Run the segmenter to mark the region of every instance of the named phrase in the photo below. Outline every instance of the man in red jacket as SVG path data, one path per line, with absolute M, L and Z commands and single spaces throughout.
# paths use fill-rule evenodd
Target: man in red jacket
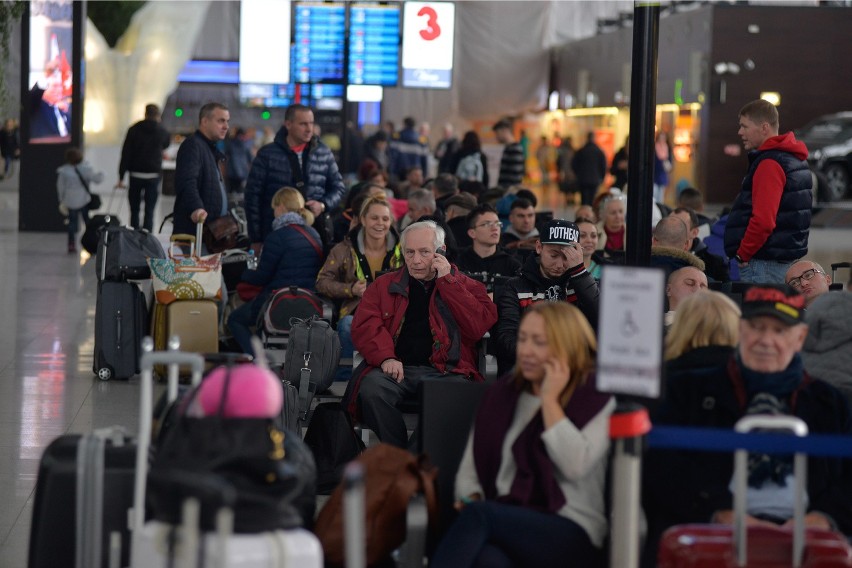
M 381 441 L 403 447 L 408 445 L 407 431 L 401 412 L 396 406 L 399 401 L 415 398 L 420 381 L 437 378 L 482 381 L 477 365 L 476 344 L 497 320 L 497 311 L 483 284 L 464 276 L 443 256 L 445 232 L 431 220 L 412 224 L 403 231 L 400 240 L 406 267 L 380 277 L 366 289 L 353 319 L 352 334 L 354 346 L 364 356 L 364 364 L 355 372 L 345 395 L 350 412 L 360 415 L 361 423 L 373 430 Z

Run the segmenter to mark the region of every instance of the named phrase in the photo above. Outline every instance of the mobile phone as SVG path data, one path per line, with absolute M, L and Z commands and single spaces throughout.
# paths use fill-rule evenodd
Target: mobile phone
M 444 257 L 446 257 L 446 252 L 444 248 L 438 248 L 435 250 L 435 254 L 440 255 Z

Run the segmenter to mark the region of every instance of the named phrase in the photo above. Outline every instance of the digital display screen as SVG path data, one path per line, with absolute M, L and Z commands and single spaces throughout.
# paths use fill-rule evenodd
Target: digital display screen
M 35 0 L 30 3 L 29 81 L 30 93 L 29 137 L 31 143 L 65 143 L 71 141 L 72 121 L 71 107 L 73 103 L 72 96 L 74 79 L 71 64 L 74 59 L 73 46 L 73 6 L 71 0 L 61 0 L 45 1 Z
M 239 87 L 239 96 L 242 103 L 250 107 L 280 108 L 289 106 L 293 104 L 310 104 L 311 85 L 305 84 L 263 84 L 241 83 Z
M 343 2 L 326 3 L 318 2 L 296 2 L 295 7 L 295 27 L 293 49 L 291 58 L 292 64 L 291 82 L 296 83 L 341 82 L 344 77 L 346 8 Z
M 365 85 L 396 86 L 398 82 L 398 73 L 400 49 L 400 9 L 398 5 L 376 3 L 355 3 L 350 6 L 350 25 L 348 82 L 353 85 Z
M 284 108 L 294 104 L 301 104 L 319 109 L 338 110 L 342 107 L 342 100 L 344 92 L 344 85 L 314 84 L 280 84 L 240 83 L 239 88 L 239 100 L 248 107 L 271 108 Z

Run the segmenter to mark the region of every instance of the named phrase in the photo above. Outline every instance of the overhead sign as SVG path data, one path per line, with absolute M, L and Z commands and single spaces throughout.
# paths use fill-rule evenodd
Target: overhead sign
M 288 83 L 290 79 L 290 36 L 291 6 L 289 0 L 241 0 L 240 5 L 240 42 L 239 83 L 260 83 L 265 84 Z
M 454 48 L 455 4 L 448 2 L 422 2 L 406 1 L 404 5 L 403 44 L 402 66 L 404 87 L 413 87 L 446 89 L 451 87 Z
M 661 392 L 665 273 L 659 269 L 608 265 L 603 268 L 601 286 L 598 337 L 597 386 L 600 391 L 654 398 L 658 398 Z
M 346 12 L 345 2 L 296 2 L 294 11 L 295 15 L 295 28 L 292 59 L 292 82 L 299 83 L 336 82 L 343 81 L 344 75 Z
M 377 2 L 360 2 L 350 5 L 349 64 L 348 83 L 355 85 L 367 85 L 396 86 L 398 82 L 399 52 L 400 46 L 400 8 L 398 4 L 381 4 Z

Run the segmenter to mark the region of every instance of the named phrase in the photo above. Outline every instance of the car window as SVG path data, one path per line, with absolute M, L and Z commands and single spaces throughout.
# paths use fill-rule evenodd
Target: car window
M 834 142 L 838 142 L 849 138 L 852 134 L 852 121 L 846 120 L 833 120 L 831 121 L 818 121 L 811 124 L 802 129 L 801 134 L 798 138 L 818 142 L 823 142 L 827 143 Z

